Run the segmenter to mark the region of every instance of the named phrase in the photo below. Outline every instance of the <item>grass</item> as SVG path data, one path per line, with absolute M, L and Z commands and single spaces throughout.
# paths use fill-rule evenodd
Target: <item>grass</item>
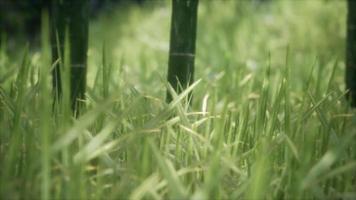
M 170 88 L 174 100 L 169 104 L 165 104 L 166 78 L 168 51 L 170 4 L 165 2 L 148 3 L 144 8 L 134 6 L 104 14 L 92 22 L 90 32 L 89 65 L 86 109 L 78 119 L 71 117 L 70 105 L 68 95 L 56 109 L 52 109 L 49 51 L 46 23 L 43 23 L 42 50 L 26 50 L 22 54 L 9 55 L 6 50 L 6 45 L 2 44 L 0 58 L 0 199 L 124 199 L 333 199 L 355 199 L 356 141 L 355 113 L 344 99 L 344 50 L 346 5 L 344 1 L 273 1 L 265 4 L 243 1 L 201 1 L 198 26 L 196 68 L 196 82 L 180 95 Z M 186 97 L 194 88 L 194 101 L 191 108 L 186 103 Z

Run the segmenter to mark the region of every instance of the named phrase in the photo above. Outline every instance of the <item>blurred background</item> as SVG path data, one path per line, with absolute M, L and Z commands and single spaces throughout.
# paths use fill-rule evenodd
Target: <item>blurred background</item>
M 11 41 L 15 38 L 28 39 L 32 43 L 37 41 L 41 23 L 41 16 L 43 10 L 50 10 L 51 5 L 50 4 L 51 0 L 0 0 L 0 32 L 4 34 L 4 32 Z M 103 12 L 107 12 L 115 8 L 130 4 L 141 4 L 146 0 L 89 0 L 90 4 L 90 9 L 91 17 L 94 18 L 99 14 Z
M 343 82 L 343 72 L 345 49 L 346 1 L 339 0 L 201 0 L 199 6 L 196 67 L 196 78 L 202 78 L 207 83 L 207 87 L 211 88 L 210 82 L 218 80 L 228 83 L 233 83 L 237 81 L 240 74 L 253 73 L 259 74 L 270 61 L 271 76 L 278 75 L 286 63 L 287 51 L 289 51 L 289 62 L 293 64 L 293 77 L 292 86 L 301 89 L 310 72 L 311 65 L 322 66 L 321 69 L 331 69 L 336 61 L 337 79 L 341 90 Z M 152 94 L 163 95 L 164 87 L 150 87 L 154 85 L 161 85 L 161 80 L 156 76 L 165 77 L 168 56 L 171 6 L 171 1 L 167 0 L 90 0 L 91 15 L 89 33 L 88 67 L 88 87 L 93 89 L 96 76 L 102 64 L 103 45 L 107 48 L 106 55 L 115 70 L 120 71 L 122 78 L 113 80 L 135 85 L 135 89 Z M 2 40 L 6 40 L 6 47 L 7 55 L 11 57 L 29 43 L 32 54 L 39 51 L 41 11 L 49 8 L 49 0 L 0 0 L 0 32 Z M 16 64 L 15 59 L 7 65 Z

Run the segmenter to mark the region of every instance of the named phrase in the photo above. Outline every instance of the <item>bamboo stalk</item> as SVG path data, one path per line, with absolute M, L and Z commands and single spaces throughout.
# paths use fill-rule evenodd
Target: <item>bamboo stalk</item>
M 172 9 L 170 40 L 169 60 L 168 65 L 168 81 L 175 90 L 179 93 L 193 83 L 194 79 L 195 44 L 196 40 L 197 22 L 198 0 L 173 0 Z M 167 91 L 167 102 L 171 102 L 172 98 L 171 94 Z M 191 99 L 191 93 L 188 98 Z
M 52 30 L 51 34 L 52 52 L 52 61 L 62 60 L 64 53 L 65 36 L 67 32 L 70 46 L 70 88 L 72 110 L 74 114 L 79 114 L 79 110 L 85 97 L 86 77 L 86 73 L 88 41 L 88 32 L 89 4 L 88 0 L 53 0 L 51 17 L 52 19 Z M 61 98 L 62 92 L 62 87 L 60 69 L 60 65 L 56 65 L 53 71 L 53 86 L 57 100 Z
M 346 72 L 345 76 L 346 84 L 346 88 L 348 91 L 347 97 L 352 107 L 356 107 L 356 1 L 352 0 L 348 0 L 348 4 L 347 25 L 347 31 L 346 52 Z

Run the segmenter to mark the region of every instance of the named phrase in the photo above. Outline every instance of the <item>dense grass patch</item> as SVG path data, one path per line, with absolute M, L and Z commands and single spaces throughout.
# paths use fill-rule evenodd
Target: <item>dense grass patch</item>
M 165 104 L 166 82 L 170 13 L 170 5 L 164 1 L 153 4 L 150 0 L 144 8 L 134 6 L 104 14 L 92 22 L 90 31 L 89 65 L 86 110 L 78 120 L 71 116 L 68 88 L 64 88 L 64 100 L 53 110 L 50 75 L 50 55 L 45 21 L 43 26 L 42 47 L 40 51 L 26 50 L 18 55 L 9 55 L 3 43 L 0 53 L 0 198 L 5 199 L 71 198 L 86 199 L 243 199 L 338 198 L 351 199 L 356 198 L 355 183 L 356 158 L 355 117 L 344 98 L 344 51 L 346 10 L 344 1 L 274 1 L 262 3 L 243 1 L 201 1 L 199 12 L 196 70 L 196 82 L 179 96 L 171 90 L 176 99 L 169 104 Z M 186 97 L 194 89 L 194 101 L 192 107 L 187 106 Z

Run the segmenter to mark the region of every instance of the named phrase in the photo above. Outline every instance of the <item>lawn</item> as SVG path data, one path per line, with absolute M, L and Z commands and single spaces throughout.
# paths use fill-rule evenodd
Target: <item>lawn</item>
M 169 104 L 165 102 L 166 91 L 169 86 L 166 81 L 168 56 L 171 7 L 170 1 L 149 1 L 141 6 L 136 5 L 115 7 L 102 13 L 90 22 L 86 106 L 80 117 L 75 118 L 71 115 L 68 84 L 63 88 L 63 100 L 53 109 L 50 72 L 51 68 L 48 34 L 48 19 L 44 14 L 41 36 L 41 46 L 36 48 L 28 47 L 24 43 L 11 52 L 3 42 L 0 51 L 0 199 L 211 199 L 356 199 L 356 116 L 346 100 L 344 83 L 346 24 L 346 2 L 333 0 L 257 1 L 229 0 L 199 1 L 195 83 L 179 95 L 171 90 L 174 100 Z M 186 103 L 190 91 L 194 94 L 192 104 Z M 64 79 L 68 78 L 67 70 L 64 70 Z

